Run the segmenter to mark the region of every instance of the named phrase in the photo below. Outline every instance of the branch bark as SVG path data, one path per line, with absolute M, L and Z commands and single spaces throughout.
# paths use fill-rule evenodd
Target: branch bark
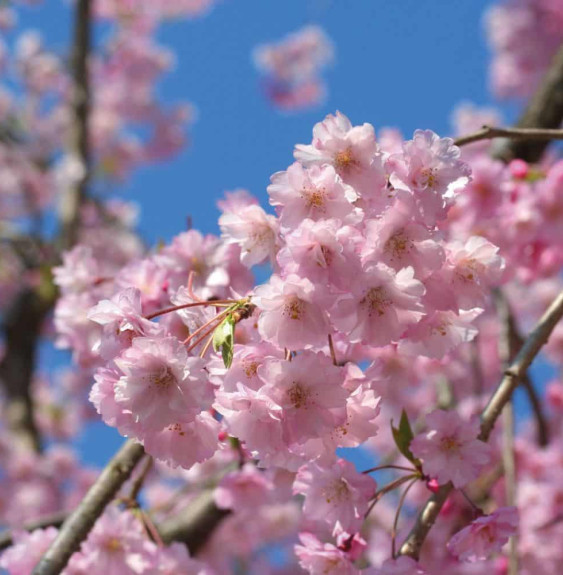
M 81 173 L 77 181 L 66 189 L 62 190 L 59 208 L 59 215 L 61 226 L 59 238 L 60 248 L 64 250 L 69 248 L 76 242 L 80 220 L 80 207 L 85 197 L 90 176 L 89 124 L 90 104 L 90 85 L 88 69 L 88 61 L 91 48 L 91 0 L 78 0 L 76 5 L 74 25 L 74 33 L 72 63 L 73 91 L 72 111 L 73 119 L 68 150 L 69 155 L 80 164 Z
M 518 122 L 515 128 L 536 128 L 541 129 L 560 128 L 563 118 L 563 44 L 554 57 L 547 73 L 538 89 L 530 101 L 524 113 Z M 516 158 L 521 158 L 532 163 L 539 161 L 549 142 L 548 140 L 535 140 L 528 139 L 508 140 L 500 142 L 494 147 L 493 156 L 506 162 Z
M 80 504 L 69 516 L 62 526 L 57 537 L 33 571 L 31 575 L 57 575 L 64 569 L 73 553 L 77 551 L 108 504 L 115 496 L 123 484 L 130 476 L 133 470 L 145 453 L 143 446 L 129 439 L 113 458 L 90 489 Z
M 207 490 L 189 505 L 185 510 L 171 518 L 162 522 L 157 528 L 164 543 L 168 544 L 175 541 L 186 543 L 191 555 L 195 555 L 205 544 L 217 526 L 231 512 L 220 509 L 214 503 L 212 490 Z
M 544 314 L 528 337 L 499 384 L 481 415 L 481 428 L 479 439 L 483 441 L 487 441 L 504 407 L 510 400 L 514 390 L 539 352 L 541 348 L 547 341 L 554 328 L 563 315 L 563 292 L 561 292 Z M 436 520 L 442 507 L 453 489 L 453 485 L 449 483 L 439 488 L 437 493 L 430 497 L 422 509 L 417 518 L 414 526 L 401 547 L 398 555 L 406 555 L 418 560 L 423 543 Z

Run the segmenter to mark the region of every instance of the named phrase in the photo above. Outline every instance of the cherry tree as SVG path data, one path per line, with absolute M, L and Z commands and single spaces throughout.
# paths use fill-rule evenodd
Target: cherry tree
M 486 22 L 493 51 L 492 86 L 499 97 L 526 96 L 530 100 L 515 127 L 503 127 L 496 112 L 464 106 L 455 113 L 454 138 L 419 128 L 409 136 L 383 126 L 355 125 L 339 110 L 312 125 L 311 141 L 294 144 L 294 163 L 271 175 L 267 208 L 244 189 L 226 193 L 218 204 L 220 236 L 181 230 L 170 242 L 147 248 L 136 231 L 132 205 L 103 193 L 141 166 L 169 158 L 187 144 L 185 130 L 194 115 L 189 104 L 168 105 L 158 100 L 156 86 L 173 57 L 156 39 L 167 19 L 200 17 L 222 5 L 211 0 L 75 0 L 71 63 L 50 51 L 38 34 L 22 33 L 11 50 L 0 43 L 0 63 L 7 82 L 0 90 L 0 312 L 2 317 L 0 466 L 5 495 L 0 498 L 2 525 L 0 566 L 12 575 L 297 573 L 366 575 L 503 573 L 559 573 L 563 552 L 558 542 L 563 533 L 561 424 L 563 389 L 558 370 L 563 358 L 563 162 L 553 140 L 563 140 L 563 6 L 558 0 L 505 0 L 487 12 Z M 264 79 L 264 93 L 276 108 L 298 110 L 318 103 L 326 89 L 320 76 L 336 49 L 321 28 L 310 26 L 255 50 L 254 59 Z M 103 470 L 85 468 L 68 444 L 87 419 L 100 419 L 128 439 Z M 37 366 L 38 347 L 47 341 L 72 353 L 72 363 L 63 371 L 45 373 Z M 540 352 L 558 374 L 541 394 L 528 369 Z M 370 468 L 358 468 L 340 448 L 367 449 L 376 463 Z M 513 393 L 523 388 L 533 416 L 517 425 Z M 0 6 L 0 27 L 15 30 L 18 2 Z M 94 49 L 91 32 L 102 21 L 110 35 Z M 271 275 L 257 284 L 253 270 L 266 265 Z M 54 233 L 43 224 L 45 215 L 57 219 Z

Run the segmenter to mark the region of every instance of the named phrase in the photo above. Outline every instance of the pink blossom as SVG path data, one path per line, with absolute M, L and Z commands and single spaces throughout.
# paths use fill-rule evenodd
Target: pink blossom
M 299 535 L 302 545 L 295 545 L 295 552 L 299 560 L 300 566 L 304 569 L 311 575 L 359 575 L 360 571 L 356 569 L 347 554 L 330 543 L 322 544 L 312 533 L 301 533 Z
M 277 239 L 277 221 L 275 217 L 267 214 L 259 205 L 250 204 L 235 211 L 223 213 L 219 219 L 219 224 L 224 240 L 239 245 L 241 249 L 241 260 L 243 264 L 249 267 L 275 258 Z
M 37 529 L 31 532 L 21 531 L 16 531 L 13 536 L 13 545 L 3 552 L 0 558 L 0 567 L 7 570 L 12 575 L 31 575 L 32 571 L 56 537 L 59 530 L 53 527 L 49 527 L 45 529 Z
M 261 472 L 253 463 L 247 463 L 239 470 L 231 472 L 223 477 L 214 491 L 214 499 L 217 506 L 222 509 L 242 510 L 255 508 L 267 502 L 274 487 L 263 472 Z
M 456 411 L 450 411 L 436 410 L 425 417 L 429 431 L 418 435 L 412 440 L 410 447 L 413 454 L 422 460 L 424 473 L 438 480 L 440 484 L 452 482 L 456 488 L 462 487 L 477 477 L 484 466 L 491 462 L 491 449 L 489 445 L 477 439 L 479 431 L 479 424 L 476 419 L 469 422 L 464 421 Z
M 302 222 L 297 229 L 285 236 L 285 246 L 278 252 L 277 259 L 284 273 L 292 272 L 301 277 L 307 278 L 322 290 L 327 287 L 333 286 L 338 289 L 346 291 L 349 286 L 349 278 L 361 273 L 360 259 L 356 247 L 362 242 L 362 238 L 355 228 L 348 226 L 343 227 L 340 220 L 326 220 L 315 222 L 307 219 Z
M 448 271 L 452 287 L 461 308 L 467 310 L 484 301 L 488 289 L 500 281 L 504 267 L 504 260 L 498 253 L 500 249 L 481 236 L 472 236 L 464 243 L 457 241 L 448 243 L 447 257 L 452 269 Z
M 294 493 L 304 494 L 305 498 L 303 510 L 307 518 L 325 522 L 333 528 L 338 522 L 339 528 L 353 534 L 361 528 L 364 519 L 364 515 L 368 508 L 370 499 L 374 496 L 377 486 L 372 477 L 357 472 L 353 464 L 343 459 L 339 459 L 329 467 L 320 466 L 316 463 L 309 463 L 299 469 L 294 485 Z
M 269 282 L 255 289 L 252 301 L 259 309 L 258 329 L 263 338 L 283 348 L 297 349 L 325 343 L 329 334 L 328 320 L 325 313 L 313 300 L 314 294 L 314 286 L 308 279 L 292 274 L 283 279 L 274 274 L 270 278 Z
M 485 559 L 495 552 L 500 551 L 509 538 L 516 533 L 518 525 L 518 511 L 516 507 L 503 507 L 498 509 L 491 514 L 479 517 L 468 526 L 455 534 L 447 544 L 448 550 L 462 561 L 467 561 L 471 562 Z
M 87 539 L 82 545 L 79 552 L 72 556 L 69 566 L 69 571 L 73 568 L 81 569 L 85 572 L 97 571 L 109 575 L 129 575 L 152 574 L 154 571 L 157 548 L 155 544 L 148 539 L 140 519 L 136 517 L 129 511 L 120 511 L 116 506 L 109 506 L 103 515 L 97 521 Z
M 210 405 L 209 390 L 207 386 L 207 374 L 203 369 L 204 361 L 195 357 L 188 357 L 185 348 L 176 338 L 170 337 L 151 338 L 147 337 L 138 337 L 133 340 L 132 346 L 115 359 L 115 363 L 123 374 L 115 385 L 115 398 L 118 404 L 132 413 L 135 421 L 148 431 L 157 431 L 197 414 Z
M 472 323 L 475 318 L 483 310 L 476 308 L 468 312 L 461 311 L 459 315 L 451 311 L 437 311 L 425 317 L 418 323 L 410 327 L 405 334 L 405 338 L 400 341 L 398 348 L 400 352 L 416 356 L 423 355 L 432 358 L 440 359 L 463 343 L 471 341 L 476 337 L 478 330 Z
M 154 575 L 211 575 L 202 562 L 196 560 L 190 557 L 188 550 L 185 544 L 176 542 L 166 547 L 159 548 L 157 552 L 157 556 L 155 560 L 155 568 Z
M 173 468 L 180 466 L 185 469 L 189 469 L 195 464 L 210 458 L 218 447 L 218 435 L 221 426 L 208 412 L 202 412 L 191 421 L 186 422 L 180 421 L 172 424 L 159 431 L 147 431 L 142 434 L 143 443 L 146 452 Z
M 282 408 L 281 418 L 284 438 L 288 443 L 301 443 L 309 439 L 323 436 L 345 421 L 345 409 L 348 393 L 342 386 L 344 374 L 342 368 L 335 367 L 327 356 L 322 353 L 304 351 L 289 361 L 271 360 L 259 368 L 259 376 L 268 382 L 263 391 L 278 405 Z
M 415 560 L 407 556 L 402 556 L 395 559 L 387 559 L 380 568 L 370 568 L 361 572 L 365 575 L 425 575 L 426 571 L 423 570 Z
M 471 171 L 469 165 L 459 159 L 461 150 L 453 144 L 452 138 L 441 138 L 430 130 L 416 130 L 412 140 L 404 143 L 403 148 L 403 153 L 395 155 L 390 158 L 393 169 L 390 179 L 391 184 L 397 188 L 411 192 L 424 222 L 429 225 L 434 225 L 437 220 L 443 220 L 446 216 L 448 204 L 457 190 L 467 184 Z
M 330 310 L 330 318 L 337 328 L 348 334 L 351 342 L 360 342 L 374 346 L 382 346 L 399 339 L 407 327 L 420 319 L 423 309 L 420 299 L 424 292 L 424 285 L 414 278 L 414 269 L 406 267 L 397 273 L 383 265 L 376 265 L 368 268 L 350 287 L 350 293 L 340 298 Z
M 278 172 L 271 177 L 271 183 L 268 187 L 268 192 L 271 204 L 277 207 L 282 227 L 293 228 L 306 218 L 314 220 L 336 218 L 346 222 L 346 218 L 351 215 L 354 210 L 353 201 L 358 197 L 351 187 L 344 184 L 331 165 L 314 165 L 307 169 L 296 161 L 284 172 Z
M 381 156 L 376 143 L 374 129 L 372 125 L 366 123 L 361 126 L 353 126 L 345 115 L 337 111 L 336 115 L 327 115 L 323 121 L 315 125 L 313 131 L 313 141 L 311 145 L 297 145 L 294 154 L 295 158 L 305 166 L 331 164 L 344 182 L 353 186 L 357 192 L 367 200 L 380 201 L 384 195 L 385 179 Z

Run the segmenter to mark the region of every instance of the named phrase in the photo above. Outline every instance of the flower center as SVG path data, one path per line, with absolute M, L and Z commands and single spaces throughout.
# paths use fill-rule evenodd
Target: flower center
M 369 289 L 364 297 L 360 302 L 360 304 L 368 308 L 368 312 L 370 316 L 374 313 L 380 316 L 384 315 L 387 309 L 392 303 L 383 287 L 375 287 Z
M 299 409 L 306 406 L 310 395 L 310 391 L 302 386 L 299 382 L 293 382 L 293 385 L 288 389 L 287 394 L 291 404 L 297 409 Z
M 437 181 L 437 168 L 427 168 L 422 170 L 423 184 L 429 188 L 434 189 L 436 185 Z
M 295 320 L 301 320 L 305 310 L 305 302 L 296 297 L 293 297 L 287 301 L 284 306 L 284 315 L 288 315 L 290 319 Z
M 459 444 L 455 438 L 451 437 L 446 437 L 442 439 L 441 444 L 443 450 L 448 451 L 457 451 L 459 447 Z
M 334 501 L 338 503 L 345 499 L 347 499 L 349 495 L 349 491 L 347 483 L 343 479 L 338 479 L 332 483 L 326 488 L 323 491 L 323 496 L 328 504 Z
M 325 188 L 316 188 L 303 188 L 303 195 L 307 200 L 308 206 L 312 208 L 323 208 L 325 204 L 325 199 L 326 193 Z
M 163 367 L 159 372 L 152 375 L 151 379 L 151 383 L 155 385 L 159 389 L 165 389 L 167 388 L 176 381 L 175 377 L 170 366 Z
M 359 166 L 357 160 L 354 158 L 351 147 L 349 147 L 344 150 L 337 153 L 334 157 L 334 165 L 337 171 L 342 172 L 348 172 L 351 168 Z
M 412 243 L 408 236 L 405 234 L 404 230 L 402 230 L 390 237 L 385 244 L 385 251 L 390 252 L 393 258 L 400 258 L 410 251 L 412 247 Z

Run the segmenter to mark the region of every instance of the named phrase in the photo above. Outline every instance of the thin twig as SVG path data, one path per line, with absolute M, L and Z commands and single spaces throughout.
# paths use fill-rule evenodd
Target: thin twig
M 73 553 L 77 551 L 110 501 L 112 500 L 123 484 L 130 476 L 133 470 L 144 454 L 143 446 L 129 439 L 121 448 L 106 467 L 87 493 L 79 505 L 69 516 L 62 526 L 57 537 L 33 571 L 31 575 L 58 575 L 64 568 Z
M 496 127 L 484 125 L 482 129 L 468 135 L 459 137 L 454 140 L 455 145 L 461 147 L 478 141 L 487 140 L 498 138 L 506 138 L 514 140 L 537 141 L 563 140 L 563 130 L 555 129 L 527 128 L 514 128 Z
M 396 539 L 398 523 L 402 508 L 404 504 L 407 495 L 410 490 L 419 478 L 415 477 L 407 486 L 401 496 L 399 500 L 398 505 L 393 524 L 391 536 L 392 536 L 392 558 L 396 558 Z
M 563 293 L 562 291 L 543 315 L 527 338 L 524 344 L 499 384 L 481 415 L 481 431 L 478 439 L 487 441 L 497 420 L 503 409 L 510 399 L 514 390 L 532 362 L 548 339 L 556 325 L 563 315 Z M 453 489 L 451 482 L 440 487 L 436 493 L 430 497 L 420 512 L 412 529 L 399 551 L 399 555 L 406 555 L 418 560 L 423 543 L 436 520 L 442 507 Z

